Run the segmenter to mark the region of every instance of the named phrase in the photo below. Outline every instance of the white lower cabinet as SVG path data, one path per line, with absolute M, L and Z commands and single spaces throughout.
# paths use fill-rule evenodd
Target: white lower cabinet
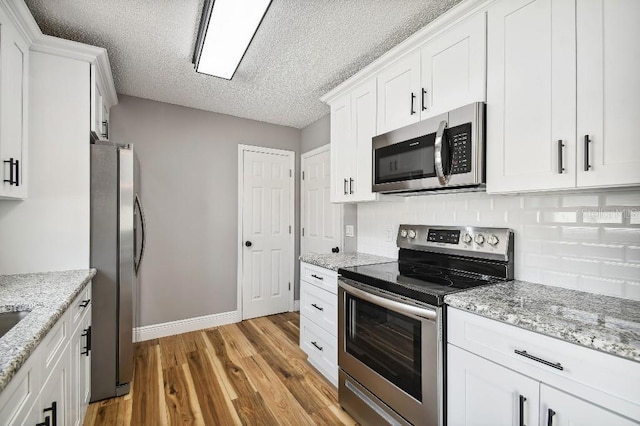
M 447 424 L 451 426 L 499 426 L 624 425 L 640 425 L 640 364 L 466 312 L 449 308 L 447 338 Z
M 301 262 L 300 303 L 300 347 L 308 356 L 308 361 L 336 387 L 338 383 L 337 348 L 337 272 L 303 262 Z
M 0 395 L 0 426 L 26 425 L 30 426 L 37 425 L 47 426 L 60 425 L 79 426 L 83 423 L 90 396 L 90 331 L 91 319 L 90 284 L 74 301 L 52 328 L 18 371 Z M 71 332 L 67 331 L 73 324 L 74 328 Z M 82 312 L 78 318 L 77 312 Z

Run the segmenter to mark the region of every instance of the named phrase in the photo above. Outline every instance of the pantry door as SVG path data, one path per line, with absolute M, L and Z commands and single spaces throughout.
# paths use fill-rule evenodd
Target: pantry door
M 239 148 L 239 219 L 239 280 L 241 284 L 242 318 L 246 319 L 289 311 L 293 307 L 294 203 L 294 152 L 242 145 Z

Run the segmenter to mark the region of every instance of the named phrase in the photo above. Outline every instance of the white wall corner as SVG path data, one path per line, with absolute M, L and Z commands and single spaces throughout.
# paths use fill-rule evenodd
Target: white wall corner
M 197 317 L 181 320 L 150 325 L 141 327 L 134 328 L 133 333 L 134 342 L 138 342 L 179 334 L 230 324 L 240 322 L 242 318 L 239 310 Z
M 300 311 L 300 300 L 294 300 L 293 311 L 293 312 L 297 312 Z

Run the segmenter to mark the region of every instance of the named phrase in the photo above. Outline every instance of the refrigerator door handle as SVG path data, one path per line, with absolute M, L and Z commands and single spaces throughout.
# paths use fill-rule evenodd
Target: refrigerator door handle
M 135 197 L 135 206 L 138 210 L 140 215 L 141 237 L 142 235 L 141 243 L 140 252 L 139 256 L 137 260 L 134 259 L 134 267 L 136 275 L 137 276 L 144 254 L 146 242 L 145 221 L 145 217 L 143 208 L 139 196 L 136 192 Z

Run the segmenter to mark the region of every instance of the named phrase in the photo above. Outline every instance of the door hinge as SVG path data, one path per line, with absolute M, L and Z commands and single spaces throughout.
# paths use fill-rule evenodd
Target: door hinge
M 305 178 L 305 173 L 303 170 L 302 175 L 302 180 L 306 179 Z
M 289 172 L 290 177 L 292 177 L 292 169 L 290 169 Z
M 291 234 L 292 228 L 290 224 L 289 227 L 289 234 Z
M 289 291 L 291 291 L 291 284 L 289 281 L 288 286 Z
M 301 231 L 302 232 L 302 236 L 304 236 L 304 231 L 305 233 L 304 228 L 304 226 Z

